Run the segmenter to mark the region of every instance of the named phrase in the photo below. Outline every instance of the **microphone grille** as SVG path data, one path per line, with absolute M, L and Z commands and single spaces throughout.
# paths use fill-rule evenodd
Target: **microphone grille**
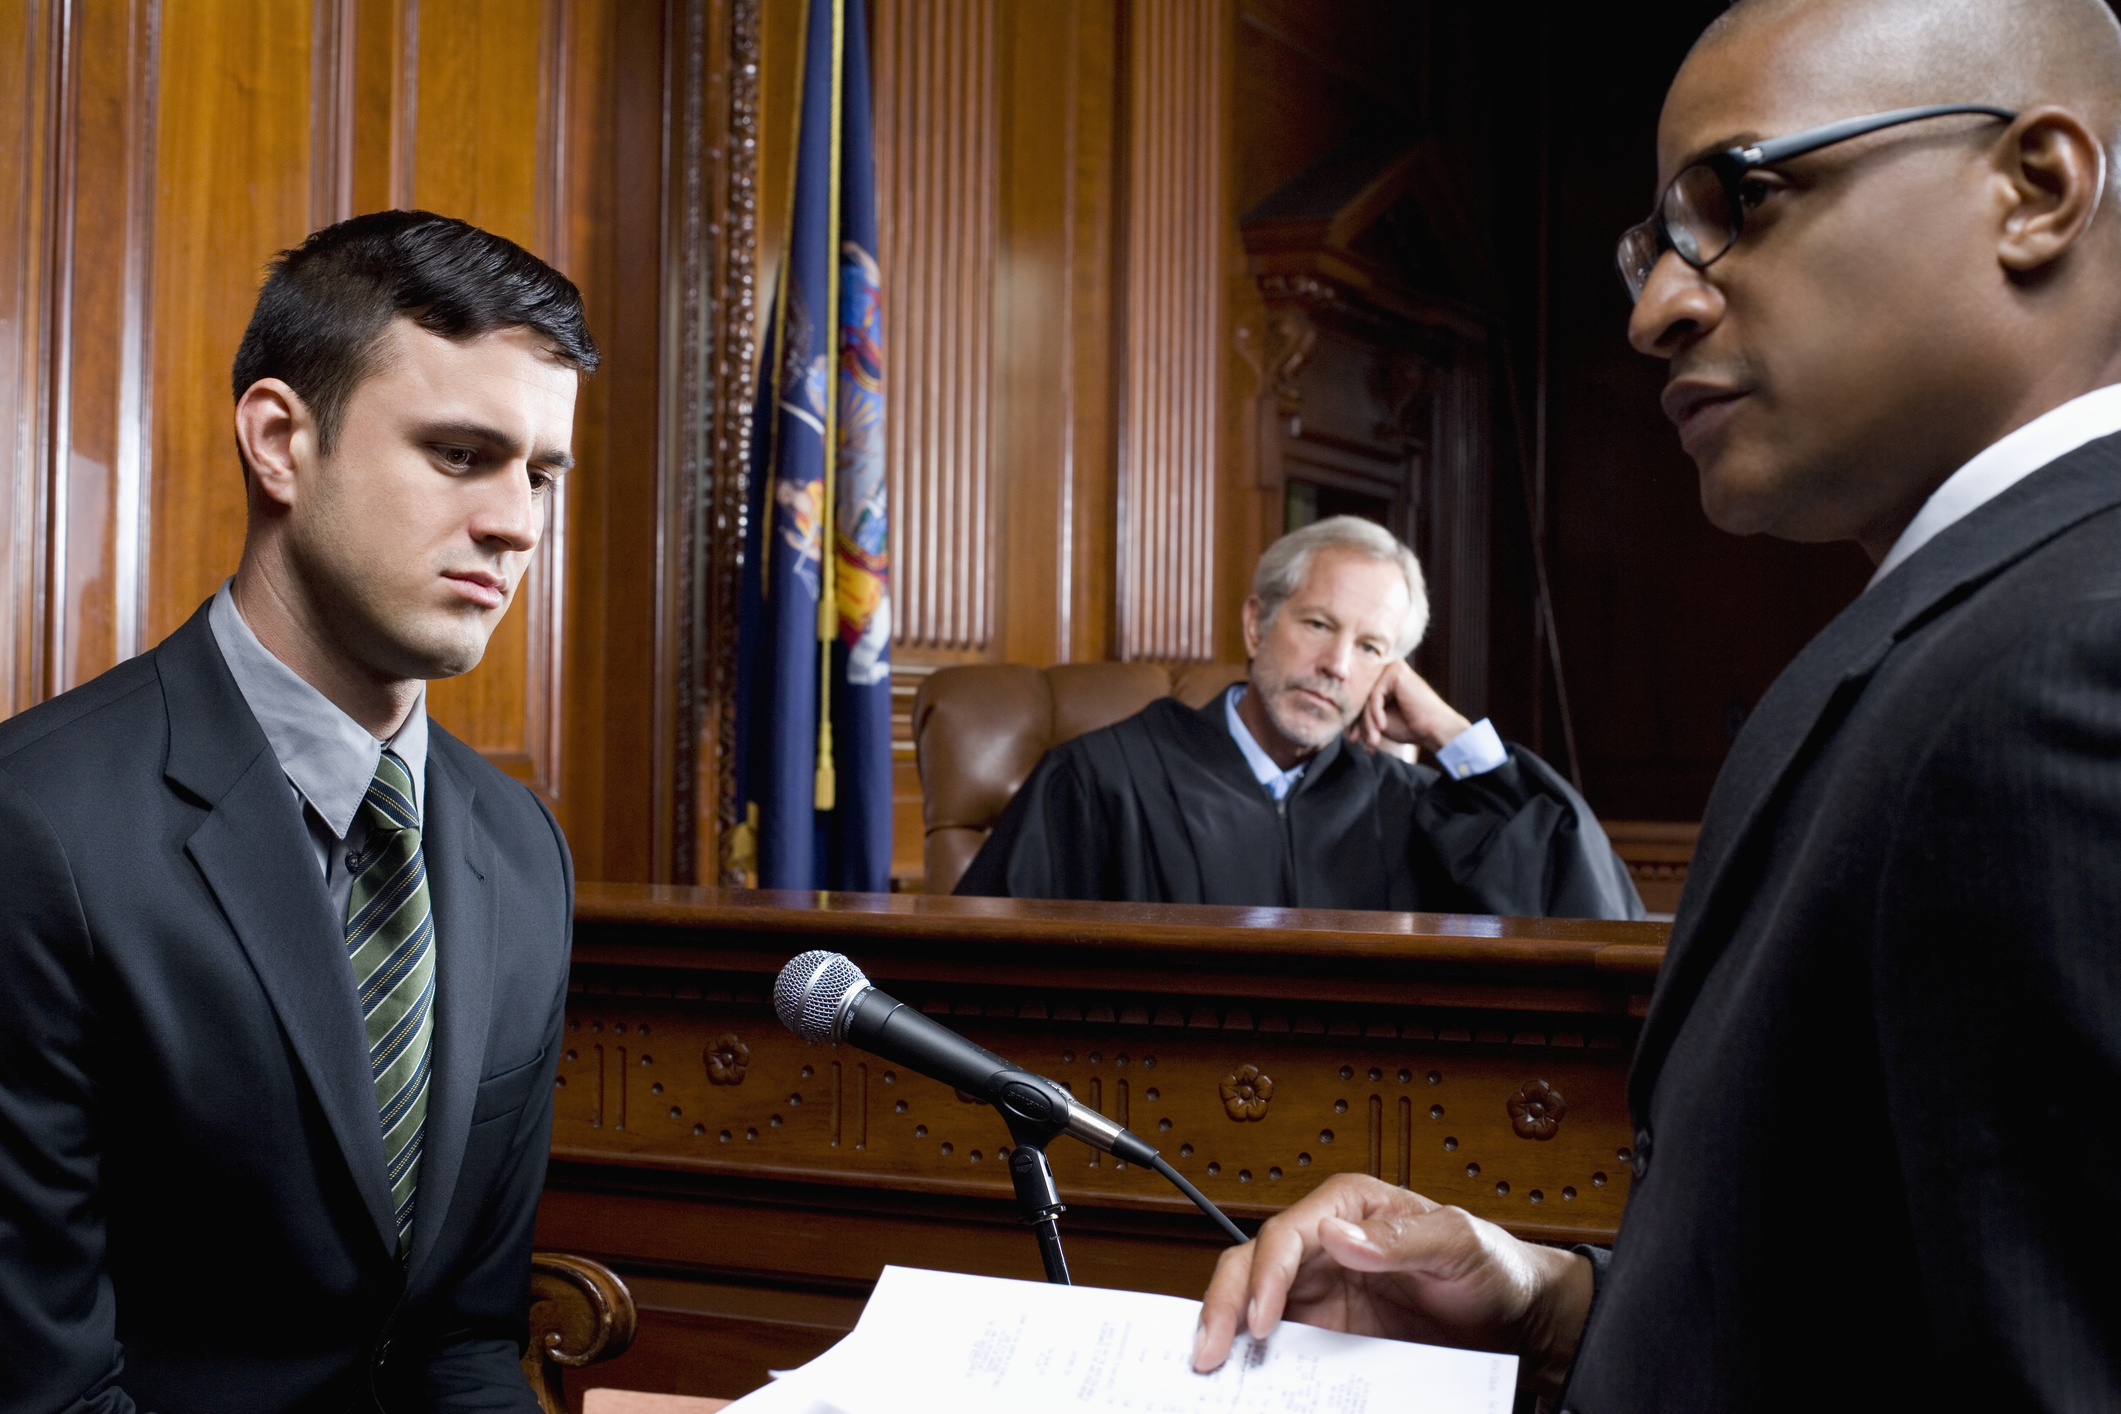
M 867 983 L 866 975 L 846 956 L 825 950 L 813 950 L 799 955 L 784 966 L 774 987 L 774 1005 L 778 1017 L 791 1031 L 811 1042 L 829 1043 L 837 1039 L 836 1029 L 841 1007 L 850 993 Z

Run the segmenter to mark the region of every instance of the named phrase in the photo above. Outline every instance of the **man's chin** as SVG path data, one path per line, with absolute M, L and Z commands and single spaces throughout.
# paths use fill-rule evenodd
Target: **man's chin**
M 1785 516 L 1789 473 L 1760 464 L 1759 458 L 1747 458 L 1727 444 L 1719 443 L 1714 455 L 1697 457 L 1701 506 L 1706 519 L 1719 530 L 1738 536 L 1775 532 Z
M 393 656 L 391 673 L 404 679 L 438 680 L 460 676 L 476 668 L 482 660 L 489 640 L 488 634 L 439 636 L 420 642 L 401 642 Z
M 1311 752 L 1321 749 L 1340 735 L 1346 728 L 1346 724 L 1307 716 L 1294 718 L 1286 714 L 1274 714 L 1274 724 L 1283 737 Z

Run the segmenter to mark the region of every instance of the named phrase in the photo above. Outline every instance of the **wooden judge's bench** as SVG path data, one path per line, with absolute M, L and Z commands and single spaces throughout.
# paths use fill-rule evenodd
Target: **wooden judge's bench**
M 1629 1185 L 1625 1070 L 1666 940 L 1664 924 L 585 885 L 578 902 L 574 965 L 539 1246 L 598 1257 L 625 1275 L 641 1310 L 633 1351 L 585 1374 L 595 1385 L 731 1396 L 818 1352 L 849 1329 L 882 1265 L 896 1263 L 1040 1279 L 1036 1243 L 1016 1219 L 999 1117 L 946 1087 L 849 1048 L 806 1044 L 780 1026 L 771 1007 L 772 980 L 788 958 L 811 947 L 846 952 L 880 986 L 1132 1127 L 1248 1229 L 1337 1172 L 1370 1172 L 1546 1241 L 1608 1240 Z M 1077 1282 L 1198 1296 L 1223 1245 L 1215 1229 L 1163 1179 L 1062 1138 L 1049 1151 L 1068 1209 L 1061 1228 Z

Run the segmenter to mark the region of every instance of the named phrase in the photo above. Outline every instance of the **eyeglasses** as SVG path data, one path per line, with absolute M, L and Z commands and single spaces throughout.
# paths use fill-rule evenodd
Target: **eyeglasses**
M 1615 258 L 1632 301 L 1638 301 L 1659 258 L 1669 249 L 1696 270 L 1704 270 L 1732 248 L 1742 232 L 1747 214 L 1759 201 L 1759 192 L 1746 192 L 1747 178 L 1755 171 L 1842 141 L 1889 127 L 1945 115 L 1980 114 L 2011 122 L 2018 114 L 2004 108 L 1979 104 L 1950 104 L 1907 108 L 1844 120 L 1767 141 L 1730 148 L 1699 160 L 1682 169 L 1666 188 L 1653 215 L 1621 236 Z

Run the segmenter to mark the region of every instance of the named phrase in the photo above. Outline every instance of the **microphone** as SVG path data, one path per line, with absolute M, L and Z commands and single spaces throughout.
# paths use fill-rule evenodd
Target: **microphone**
M 877 989 L 848 957 L 828 951 L 813 950 L 793 958 L 779 973 L 774 990 L 775 1012 L 789 1029 L 810 1042 L 827 1044 L 844 1042 L 962 1091 L 1004 1111 L 1014 1133 L 1021 1124 L 1050 1138 L 1063 1132 L 1125 1161 L 1157 1170 L 1216 1222 L 1235 1244 L 1247 1241 L 1246 1234 L 1144 1140 L 1071 1096 L 1065 1086 L 1020 1068 Z
M 783 967 L 774 987 L 774 1006 L 781 1021 L 799 1036 L 816 1043 L 845 1042 L 976 1097 L 1051 1134 L 1065 1133 L 1129 1163 L 1154 1167 L 1159 1152 L 1130 1131 L 1073 1098 L 1066 1088 L 1044 1077 L 1024 1071 L 877 989 L 851 960 L 840 954 L 820 950 L 803 953 Z

